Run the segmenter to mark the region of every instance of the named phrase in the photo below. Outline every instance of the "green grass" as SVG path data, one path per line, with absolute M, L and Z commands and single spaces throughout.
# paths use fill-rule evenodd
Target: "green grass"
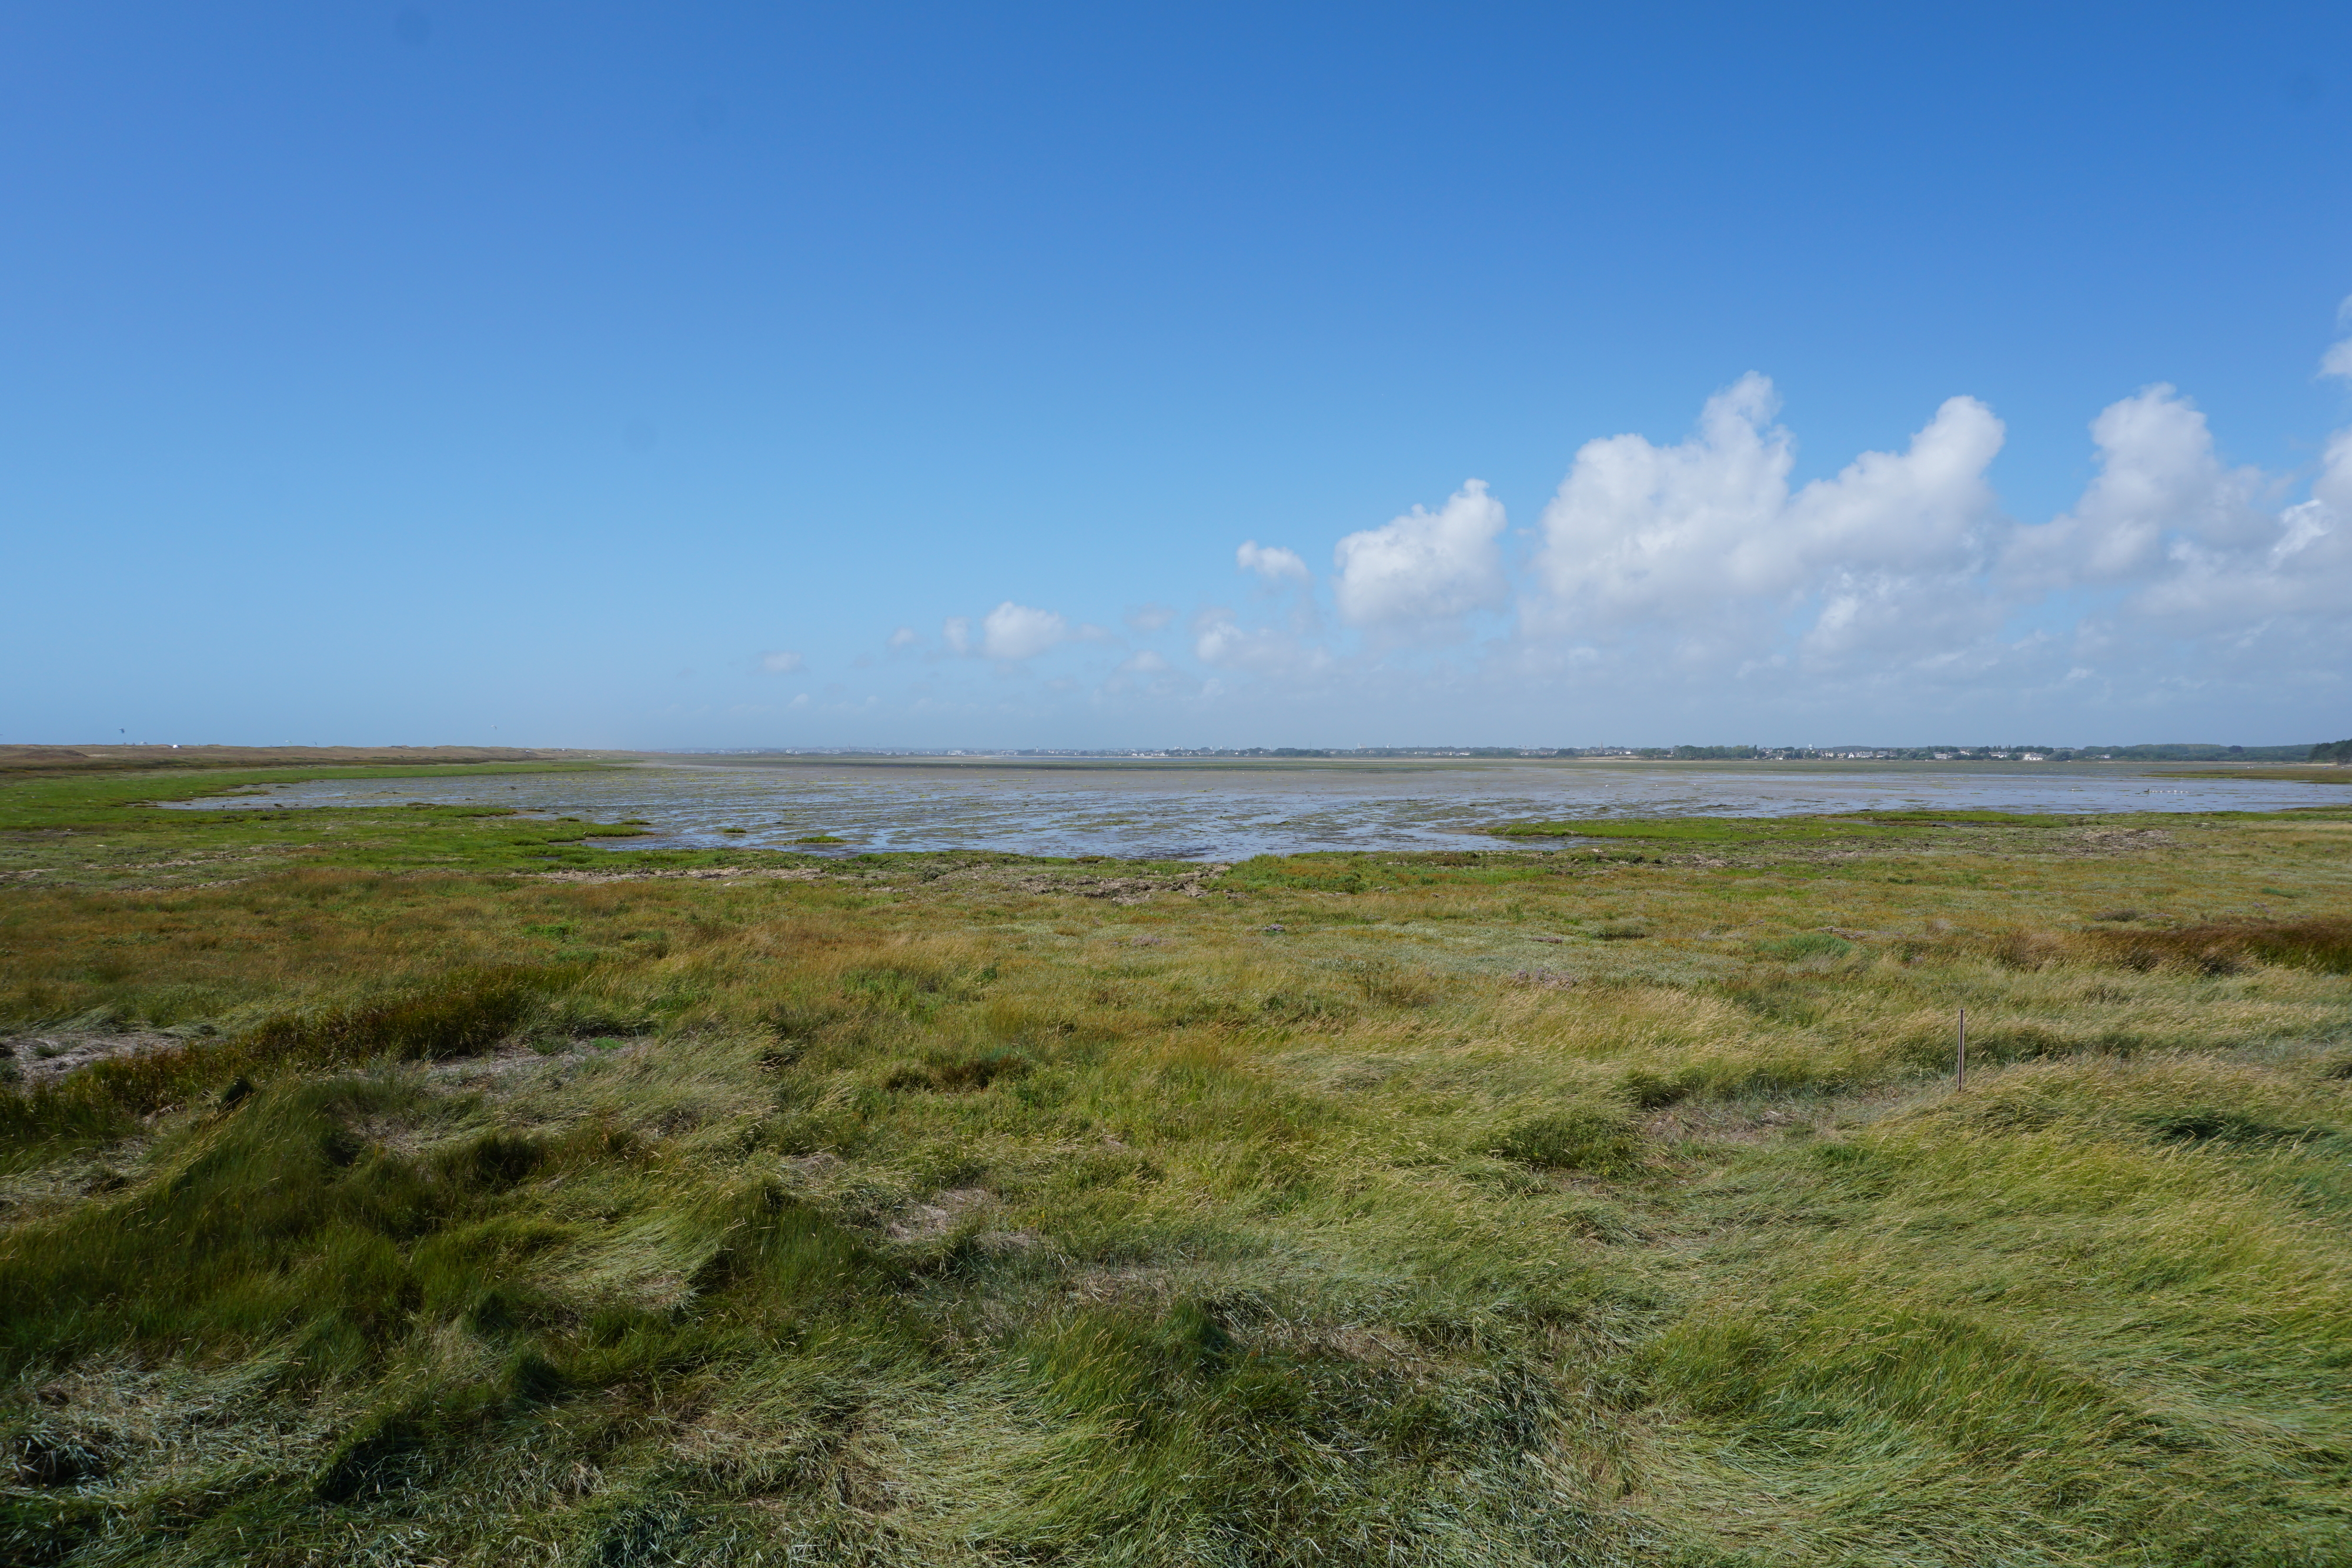
M 0 891 L 0 1067 L 35 1071 L 34 1040 L 119 1042 L 121 1053 L 0 1104 L 0 1558 L 25 1563 L 1918 1564 L 2331 1564 L 2352 1556 L 2352 816 L 1819 820 L 1717 835 L 1630 823 L 1622 849 L 1264 857 L 1202 884 L 1183 865 L 1122 865 L 1114 904 L 1096 866 L 1007 856 L 586 851 L 592 828 L 423 809 L 197 815 L 131 804 L 220 780 L 112 777 L 0 784 L 0 851 L 41 872 Z M 1969 1011 L 1970 1087 L 1948 1086 L 1954 1012 Z M 552 881 L 582 857 L 625 880 Z M 192 883 L 162 864 L 224 849 Z

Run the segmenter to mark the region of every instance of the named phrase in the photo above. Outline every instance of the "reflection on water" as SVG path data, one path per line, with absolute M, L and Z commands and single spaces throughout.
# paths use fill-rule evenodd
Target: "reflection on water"
M 1034 854 L 1233 860 L 1278 851 L 1462 848 L 1485 825 L 1521 819 L 1718 814 L 1763 816 L 1863 810 L 2110 811 L 2252 810 L 2352 802 L 2352 789 L 2320 782 L 2157 776 L 2108 765 L 1887 765 L 1867 769 L 1801 765 L 1687 768 L 1542 763 L 1408 769 L 1338 766 L 1259 771 L 1139 767 L 1058 770 L 992 766 L 885 767 L 716 759 L 705 762 L 635 764 L 597 772 L 325 781 L 276 787 L 258 799 L 292 807 L 373 805 L 399 801 L 496 805 L 597 821 L 645 819 L 655 837 L 602 841 L 611 849 L 734 845 L 802 849 L 793 841 L 825 834 L 847 841 L 829 852 L 980 848 Z M 253 804 L 247 796 L 188 802 L 194 810 Z

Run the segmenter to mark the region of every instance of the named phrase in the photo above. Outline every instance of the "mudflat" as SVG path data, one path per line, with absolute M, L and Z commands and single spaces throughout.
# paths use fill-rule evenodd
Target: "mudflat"
M 549 768 L 527 778 L 475 768 L 450 768 L 423 784 L 398 777 L 313 779 L 268 788 L 267 803 L 288 808 L 383 806 L 408 799 L 633 823 L 667 849 L 836 842 L 844 852 L 980 849 L 1042 855 L 1232 860 L 1305 850 L 1437 850 L 1479 848 L 1494 826 L 1528 821 L 1709 816 L 1801 817 L 1868 811 L 2101 813 L 2292 808 L 2352 801 L 2352 769 L 2315 769 L 2311 779 L 2266 779 L 2207 768 L 2195 777 L 2138 764 L 1982 762 L 1685 762 L 1601 758 L 1187 759 L 726 756 L 632 758 L 601 767 Z M 221 795 L 185 801 L 194 810 L 241 807 L 245 799 Z

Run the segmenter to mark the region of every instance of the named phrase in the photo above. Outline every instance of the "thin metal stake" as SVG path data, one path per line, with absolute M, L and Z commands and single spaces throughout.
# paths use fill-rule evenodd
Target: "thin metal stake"
M 1958 1011 L 1956 1092 L 1965 1091 L 1967 1071 L 1967 1045 L 1965 1008 L 1960 1008 Z

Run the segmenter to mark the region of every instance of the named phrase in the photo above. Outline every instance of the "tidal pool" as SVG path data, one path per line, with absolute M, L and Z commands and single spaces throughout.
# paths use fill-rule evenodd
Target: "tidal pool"
M 651 836 L 598 842 L 614 849 L 749 845 L 837 852 L 972 848 L 1054 856 L 1235 860 L 1259 853 L 1307 850 L 1435 849 L 1492 845 L 1479 829 L 1511 820 L 1698 815 L 1780 815 L 1868 810 L 2080 812 L 2242 810 L 2352 803 L 2352 788 L 2332 783 L 2244 778 L 2192 778 L 2120 764 L 1645 764 L 1608 760 L 1237 764 L 906 759 L 850 760 L 727 756 L 635 760 L 590 772 L 311 781 L 184 803 L 188 808 L 357 806 L 404 800 L 489 805 L 600 821 L 643 819 Z M 845 841 L 825 846 L 795 843 L 819 835 Z

